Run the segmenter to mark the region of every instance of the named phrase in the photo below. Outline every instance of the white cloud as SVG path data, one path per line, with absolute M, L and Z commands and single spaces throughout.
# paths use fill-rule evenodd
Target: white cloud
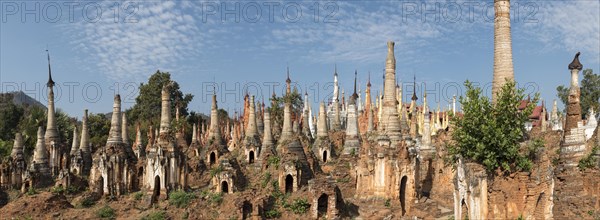
M 313 63 L 351 62 L 365 64 L 384 64 L 386 41 L 396 41 L 396 59 L 403 64 L 431 63 L 431 59 L 438 59 L 458 53 L 464 53 L 464 46 L 492 48 L 493 38 L 484 36 L 493 36 L 493 23 L 485 19 L 481 6 L 475 14 L 475 19 L 469 22 L 464 15 L 458 23 L 442 19 L 436 22 L 430 17 L 424 22 L 421 14 L 405 18 L 403 7 L 404 1 L 379 1 L 374 5 L 358 1 L 335 1 L 338 7 L 334 17 L 339 22 L 329 23 L 322 22 L 328 11 L 321 8 L 319 22 L 314 23 L 310 8 L 314 2 L 300 2 L 304 15 L 298 23 L 285 22 L 277 10 L 274 22 L 268 22 L 265 14 L 259 23 L 240 22 L 222 22 L 219 14 L 202 21 L 202 1 L 160 1 L 156 2 L 140 2 L 137 23 L 114 22 L 113 17 L 104 17 L 99 23 L 83 23 L 67 26 L 75 50 L 87 56 L 88 70 L 105 74 L 113 80 L 131 79 L 136 80 L 144 79 L 157 69 L 174 71 L 178 70 L 192 72 L 194 68 L 207 68 L 197 64 L 208 60 L 203 58 L 217 51 L 237 52 L 265 56 L 281 53 Z M 557 50 L 564 52 L 582 51 L 587 59 L 600 60 L 600 24 L 598 11 L 600 2 L 594 1 L 543 2 L 535 1 L 540 7 L 537 16 L 539 23 L 525 23 L 513 20 L 513 40 L 542 43 L 549 50 Z M 428 7 L 437 2 L 427 2 Z
M 110 16 L 105 16 L 97 23 L 82 22 L 67 26 L 69 34 L 72 38 L 77 50 L 82 50 L 81 54 L 90 55 L 85 59 L 91 66 L 87 69 L 93 69 L 97 72 L 103 73 L 113 80 L 136 80 L 143 79 L 158 69 L 177 70 L 180 61 L 189 56 L 194 56 L 201 45 L 202 39 L 208 35 L 199 30 L 195 18 L 182 12 L 177 6 L 175 2 L 169 1 L 161 2 L 140 2 L 138 6 L 140 10 L 136 13 L 138 22 L 134 23 L 127 23 L 122 21 L 114 22 L 114 18 Z
M 574 54 L 577 50 L 582 52 L 582 59 L 586 57 L 597 62 L 600 58 L 600 2 L 596 1 L 578 0 L 580 1 L 553 1 L 535 2 L 539 7 L 538 13 L 534 16 L 538 22 L 524 23 L 524 33 L 545 44 L 548 50 L 560 50 Z

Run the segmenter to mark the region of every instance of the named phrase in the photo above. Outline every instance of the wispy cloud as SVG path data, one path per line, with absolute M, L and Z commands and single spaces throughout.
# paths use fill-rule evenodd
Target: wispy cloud
M 68 32 L 73 38 L 73 44 L 77 45 L 76 49 L 81 50 L 83 54 L 89 55 L 85 60 L 92 66 L 88 68 L 94 68 L 114 80 L 133 79 L 139 79 L 145 77 L 160 68 L 177 69 L 180 62 L 188 57 L 194 57 L 198 55 L 198 48 L 202 47 L 206 34 L 199 29 L 195 17 L 184 13 L 177 3 L 170 1 L 162 2 L 146 2 L 137 4 L 138 8 L 133 22 L 126 22 L 122 20 L 115 22 L 114 17 L 106 16 L 94 23 L 84 22 L 68 26 Z
M 600 13 L 600 2 L 596 1 L 578 0 L 580 1 L 552 1 L 536 2 L 539 7 L 536 17 L 538 22 L 525 23 L 523 32 L 534 39 L 544 44 L 547 50 L 559 50 L 575 54 L 576 51 L 580 51 L 585 54 L 581 58 L 587 57 L 597 63 L 600 59 Z
M 263 2 L 258 2 L 264 12 L 261 21 L 257 23 L 244 21 L 232 22 L 229 16 L 226 22 L 222 22 L 223 16 L 218 14 L 205 21 L 202 14 L 206 12 L 201 1 L 153 1 L 139 3 L 139 10 L 136 14 L 137 23 L 114 22 L 114 17 L 105 17 L 97 23 L 79 23 L 68 27 L 74 49 L 80 51 L 92 72 L 99 72 L 114 80 L 131 79 L 143 79 L 158 69 L 186 72 L 197 71 L 207 67 L 198 63 L 210 61 L 211 51 L 223 51 L 260 56 L 287 55 L 310 63 L 327 64 L 338 62 L 349 62 L 363 64 L 383 64 L 385 56 L 385 41 L 395 41 L 398 62 L 406 64 L 421 64 L 458 53 L 464 53 L 463 47 L 491 47 L 493 38 L 487 36 L 493 36 L 493 21 L 485 18 L 482 4 L 475 10 L 475 20 L 467 21 L 465 1 L 451 1 L 462 6 L 463 15 L 460 21 L 454 22 L 445 17 L 438 20 L 419 14 L 406 17 L 407 3 L 414 4 L 422 11 L 422 1 L 379 1 L 374 5 L 359 1 L 335 1 L 335 13 L 330 14 L 332 8 L 324 8 L 326 2 L 318 2 L 321 9 L 316 23 L 312 16 L 314 2 L 299 2 L 304 16 L 298 23 L 282 20 L 278 10 L 274 21 L 269 21 L 265 15 L 267 8 Z M 558 50 L 562 52 L 582 51 L 589 59 L 600 60 L 600 18 L 598 12 L 600 5 L 597 1 L 535 1 L 539 8 L 535 18 L 539 22 L 529 23 L 513 21 L 513 39 L 544 44 L 547 50 Z M 451 9 L 446 1 L 425 1 L 425 7 L 438 7 L 442 10 Z M 338 22 L 323 22 L 329 14 Z M 280 5 L 293 4 L 283 0 Z M 230 6 L 239 2 L 225 2 Z M 210 2 L 220 6 L 222 2 Z M 242 5 L 251 3 L 240 1 Z

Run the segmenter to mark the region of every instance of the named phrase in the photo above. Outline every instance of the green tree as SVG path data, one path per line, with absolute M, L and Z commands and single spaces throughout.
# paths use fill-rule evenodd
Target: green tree
M 227 126 L 228 122 L 229 122 L 231 126 L 231 117 L 230 119 L 229 114 L 226 110 L 222 109 L 218 109 L 217 113 L 218 117 L 219 127 L 222 128 L 226 126 Z
M 129 109 L 126 112 L 129 123 L 130 139 L 135 138 L 135 127 L 136 123 L 140 123 L 141 129 L 146 132 L 151 125 L 155 130 L 160 125 L 161 105 L 161 94 L 163 86 L 167 83 L 171 81 L 171 74 L 167 72 L 160 72 L 159 70 L 151 76 L 146 84 L 141 83 L 139 87 L 139 94 L 136 98 L 136 103 Z M 185 119 L 188 114 L 188 105 L 193 99 L 193 94 L 185 94 L 181 91 L 178 82 L 173 81 L 170 97 L 171 99 L 171 110 L 172 118 L 175 119 L 176 107 L 178 104 L 181 118 Z M 191 133 L 190 129 L 185 130 Z
M 17 131 L 17 126 L 25 110 L 20 106 L 15 105 L 13 102 L 13 94 L 3 94 L 0 98 L 0 140 L 10 140 L 14 139 L 14 136 Z
M 63 146 L 66 146 L 68 150 L 70 150 L 72 142 L 73 137 L 73 131 L 77 122 L 76 118 L 72 118 L 60 109 L 56 109 L 56 125 L 58 130 L 60 141 L 62 142 Z
M 270 99 L 272 105 L 268 109 L 272 126 L 273 132 L 275 139 L 279 139 L 277 137 L 281 131 L 281 127 L 283 124 L 284 105 L 286 102 L 290 102 L 292 107 L 292 114 L 296 114 L 298 117 L 301 113 L 303 103 L 302 96 L 298 92 L 296 88 L 289 94 L 285 94 L 281 97 L 273 96 Z
M 6 158 L 11 155 L 10 154 L 12 149 L 13 141 L 6 141 L 0 140 L 0 162 L 5 158 Z
M 587 113 L 592 106 L 596 113 L 596 117 L 598 117 L 600 110 L 600 102 L 599 104 L 600 96 L 600 74 L 594 74 L 592 69 L 584 69 L 583 72 L 583 79 L 581 80 L 580 87 L 581 96 L 580 97 L 580 103 L 582 110 L 582 117 L 587 119 Z M 557 95 L 566 107 L 568 100 L 569 86 L 564 86 L 562 85 L 557 87 Z
M 452 134 L 453 143 L 448 148 L 451 161 L 456 162 L 460 156 L 465 160 L 479 163 L 484 165 L 489 172 L 499 168 L 507 173 L 517 170 L 528 170 L 531 166 L 531 160 L 525 155 L 520 153 L 520 142 L 525 139 L 525 124 L 539 99 L 538 93 L 523 111 L 518 111 L 519 102 L 525 98 L 524 89 L 515 89 L 515 82 L 507 82 L 501 89 L 497 102 L 493 104 L 487 97 L 482 95 L 482 89 L 474 86 L 467 80 L 464 85 L 467 89 L 466 96 L 459 99 L 463 112 L 463 117 L 453 117 L 451 122 L 455 130 Z
M 25 108 L 24 116 L 20 121 L 18 126 L 18 130 L 22 133 L 24 144 L 24 154 L 27 159 L 32 156 L 35 145 L 37 141 L 37 132 L 39 125 L 45 128 L 46 124 L 46 110 L 40 107 L 34 106 L 30 106 Z
M 89 130 L 90 143 L 92 147 L 92 152 L 93 152 L 100 147 L 105 145 L 107 140 L 110 129 L 110 121 L 106 115 L 101 113 L 99 114 L 90 113 L 88 116 L 88 132 Z

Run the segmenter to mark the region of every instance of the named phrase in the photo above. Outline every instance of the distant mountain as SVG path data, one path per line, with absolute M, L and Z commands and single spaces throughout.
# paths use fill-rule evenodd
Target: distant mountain
M 16 105 L 17 105 L 24 106 L 22 105 L 36 106 L 44 109 L 48 108 L 43 104 L 25 93 L 21 91 L 17 91 L 19 92 L 2 93 L 1 96 L 6 97 L 12 96 L 12 102 Z

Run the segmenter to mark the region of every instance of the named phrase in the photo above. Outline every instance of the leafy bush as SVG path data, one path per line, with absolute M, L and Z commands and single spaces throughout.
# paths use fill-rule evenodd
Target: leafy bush
M 75 194 L 81 191 L 81 188 L 79 187 L 70 186 L 66 188 L 66 190 L 67 194 Z
M 385 199 L 384 206 L 390 208 L 391 207 L 391 203 L 390 199 L 387 199 L 386 201 Z
M 32 187 L 30 187 L 27 192 L 26 194 L 29 195 L 33 195 L 37 194 L 37 191 Z
M 144 194 L 143 192 L 139 191 L 133 194 L 135 200 L 138 201 L 142 199 Z
M 88 198 L 84 198 L 86 199 L 83 199 L 81 203 L 81 207 L 88 208 L 94 205 L 95 203 L 92 199 Z
M 210 170 L 211 177 L 213 177 L 221 173 L 222 172 L 224 168 L 220 165 L 216 167 L 215 167 Z
M 210 193 L 208 190 L 204 190 L 200 192 L 200 198 L 206 198 Z
M 278 169 L 280 161 L 280 158 L 276 156 L 269 156 L 268 160 L 267 158 L 267 163 L 270 168 L 272 164 L 273 165 L 274 165 L 276 170 L 277 169 Z
M 215 204 L 219 205 L 221 204 L 223 200 L 222 193 L 212 193 L 214 194 L 210 194 L 208 200 L 210 204 Z
M 284 203 L 284 208 L 293 212 L 296 214 L 303 214 L 307 212 L 310 205 L 306 199 L 296 199 L 290 204 Z
M 266 172 L 264 176 L 263 177 L 261 184 L 261 187 L 264 188 L 265 188 L 270 181 L 271 180 L 271 176 L 270 172 Z
M 148 215 L 142 218 L 142 220 L 162 220 L 167 219 L 167 216 L 165 212 L 163 211 L 155 211 L 148 214 Z
M 196 198 L 196 195 L 190 192 L 190 193 L 183 191 L 179 190 L 177 191 L 171 192 L 169 195 L 169 203 L 170 205 L 174 205 L 179 208 L 186 207 L 187 207 L 191 200 Z
M 519 142 L 523 141 L 525 132 L 525 123 L 529 121 L 528 117 L 532 112 L 539 98 L 539 93 L 530 101 L 524 110 L 519 111 L 518 107 L 525 96 L 524 89 L 517 89 L 514 81 L 508 81 L 497 95 L 494 103 L 481 93 L 483 89 L 473 86 L 471 82 L 465 81 L 466 97 L 461 96 L 459 100 L 463 110 L 463 117 L 452 117 L 452 125 L 456 129 L 452 134 L 453 143 L 448 148 L 450 161 L 454 163 L 461 157 L 468 161 L 480 163 L 489 171 L 500 169 L 507 173 L 517 170 L 529 170 L 531 162 L 527 155 L 519 154 Z
M 598 146 L 594 146 L 591 153 L 580 160 L 578 164 L 579 169 L 583 171 L 589 168 L 592 168 L 597 165 L 597 160 L 594 155 L 595 155 L 598 150 Z
M 272 196 L 277 200 L 281 198 L 281 197 L 285 195 L 279 190 L 279 186 L 278 181 L 274 181 L 270 183 L 272 183 L 273 192 L 272 190 L 271 196 Z
M 113 209 L 107 205 L 105 205 L 105 206 L 101 208 L 96 212 L 97 216 L 97 217 L 101 218 L 105 218 L 112 219 L 116 218 L 116 215 L 114 209 Z
M 278 209 L 274 208 L 273 209 L 267 210 L 265 213 L 265 217 L 268 219 L 280 218 L 281 217 L 281 213 Z
M 52 193 L 57 194 L 62 194 L 66 191 L 65 190 L 62 186 L 57 186 L 59 187 L 53 187 L 51 190 Z
M 545 146 L 544 145 L 544 140 L 540 138 L 537 138 L 533 140 L 527 145 L 528 157 L 531 161 L 532 160 L 536 161 L 540 159 L 539 155 L 541 151 Z
M 350 177 L 343 177 L 345 178 L 340 178 L 336 180 L 337 182 L 342 183 L 346 183 L 350 181 Z

